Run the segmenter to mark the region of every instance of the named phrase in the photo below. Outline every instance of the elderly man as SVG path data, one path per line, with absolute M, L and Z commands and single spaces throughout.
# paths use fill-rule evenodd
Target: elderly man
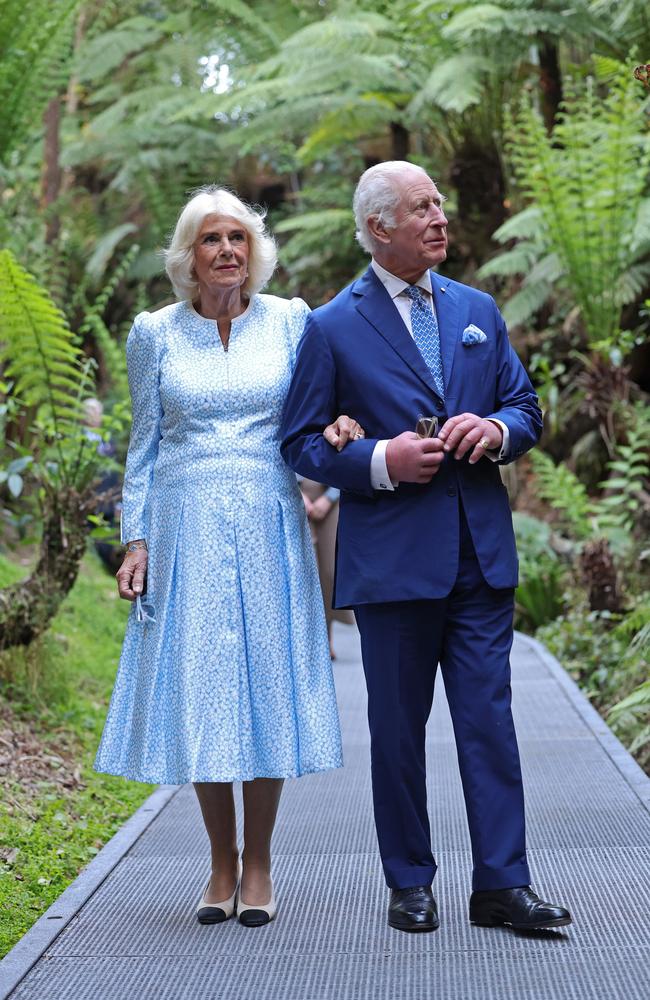
M 537 399 L 525 371 L 509 343 L 505 326 L 492 297 L 430 271 L 446 259 L 448 223 L 437 187 L 423 169 L 405 162 L 387 162 L 368 169 L 359 180 L 354 202 L 358 241 L 373 257 L 362 277 L 308 317 L 285 410 L 282 449 L 286 462 L 302 475 L 342 489 L 334 604 L 354 608 L 360 632 L 368 695 L 374 809 L 380 852 L 390 894 L 388 924 L 403 931 L 434 930 L 439 922 L 431 885 L 437 867 L 431 849 L 426 793 L 425 728 L 431 708 L 437 667 L 441 667 L 454 728 L 473 853 L 473 888 L 468 915 L 475 924 L 530 929 L 558 927 L 572 920 L 564 908 L 544 902 L 531 890 L 525 843 L 524 803 L 518 750 L 511 712 L 509 652 L 512 644 L 517 561 L 511 514 L 497 464 L 514 460 L 536 444 L 543 425 Z M 367 433 L 343 448 L 343 436 L 325 442 L 320 430 L 342 412 L 353 414 Z

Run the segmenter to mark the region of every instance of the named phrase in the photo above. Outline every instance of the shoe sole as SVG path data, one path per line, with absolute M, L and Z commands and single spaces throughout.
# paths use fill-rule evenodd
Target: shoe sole
M 238 918 L 241 925 L 248 927 L 258 927 L 265 926 L 271 922 L 274 918 L 264 914 L 263 917 L 247 917 L 243 915 Z
M 533 924 L 516 924 L 506 921 L 501 920 L 483 921 L 470 918 L 470 923 L 475 926 L 490 927 L 505 926 L 517 931 L 543 930 L 566 926 L 572 923 L 572 917 L 567 917 Z
M 405 925 L 394 921 L 389 918 L 388 921 L 389 926 L 395 929 L 411 933 L 431 932 L 437 930 L 439 927 L 439 922 L 429 924 Z
M 206 916 L 204 917 L 200 916 L 196 916 L 199 923 L 208 925 L 221 923 L 226 921 L 231 918 L 225 915 L 219 917 L 217 916 Z

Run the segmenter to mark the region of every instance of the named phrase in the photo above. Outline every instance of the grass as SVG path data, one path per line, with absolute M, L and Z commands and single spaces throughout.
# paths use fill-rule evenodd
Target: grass
M 128 606 L 117 598 L 115 583 L 92 552 L 83 561 L 79 578 L 45 636 L 27 649 L 12 649 L 0 655 L 0 766 L 6 791 L 0 803 L 0 956 L 4 955 L 75 877 L 152 790 L 152 786 L 94 773 L 92 766 L 105 715 L 123 638 Z M 23 576 L 25 569 L 0 556 L 0 588 Z

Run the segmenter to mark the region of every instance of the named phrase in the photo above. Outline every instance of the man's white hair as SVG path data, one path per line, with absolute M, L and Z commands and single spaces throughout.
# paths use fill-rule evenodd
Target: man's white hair
M 194 271 L 194 244 L 205 219 L 209 215 L 233 218 L 247 231 L 249 247 L 248 276 L 242 287 L 243 294 L 249 297 L 262 289 L 273 273 L 277 260 L 277 252 L 274 240 L 266 231 L 264 223 L 264 212 L 256 210 L 244 202 L 229 190 L 210 184 L 197 190 L 182 209 L 168 248 L 164 252 L 166 270 L 178 299 L 194 301 L 198 296 L 199 289 Z
M 372 254 L 376 245 L 368 226 L 368 217 L 373 216 L 386 227 L 394 227 L 396 223 L 396 209 L 402 196 L 395 182 L 407 170 L 420 171 L 425 177 L 429 177 L 423 168 L 407 161 L 386 161 L 368 168 L 361 176 L 354 194 L 353 207 L 357 229 L 356 238 L 363 249 Z

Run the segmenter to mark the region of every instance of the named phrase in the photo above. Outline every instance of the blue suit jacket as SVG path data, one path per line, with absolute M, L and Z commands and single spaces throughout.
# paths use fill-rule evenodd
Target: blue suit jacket
M 447 596 L 456 580 L 459 552 L 459 495 L 462 501 L 482 572 L 491 587 L 502 588 L 517 586 L 517 558 L 508 497 L 496 464 L 485 457 L 474 465 L 447 456 L 429 485 L 402 484 L 394 491 L 373 491 L 370 480 L 370 459 L 377 441 L 414 429 L 418 415 L 439 415 L 440 421 L 465 411 L 496 417 L 510 428 L 509 462 L 534 446 L 541 432 L 542 418 L 537 399 L 525 370 L 509 343 L 506 327 L 493 299 L 484 293 L 431 272 L 432 288 L 439 325 L 446 390 L 444 404 L 439 398 L 431 374 L 381 281 L 370 267 L 362 277 L 308 317 L 284 411 L 281 450 L 286 462 L 303 476 L 341 489 L 334 601 L 334 607 Z M 343 412 L 360 421 L 367 438 L 349 443 L 340 454 L 322 438 L 322 429 Z M 462 345 L 462 331 L 472 322 L 488 335 L 484 344 Z

